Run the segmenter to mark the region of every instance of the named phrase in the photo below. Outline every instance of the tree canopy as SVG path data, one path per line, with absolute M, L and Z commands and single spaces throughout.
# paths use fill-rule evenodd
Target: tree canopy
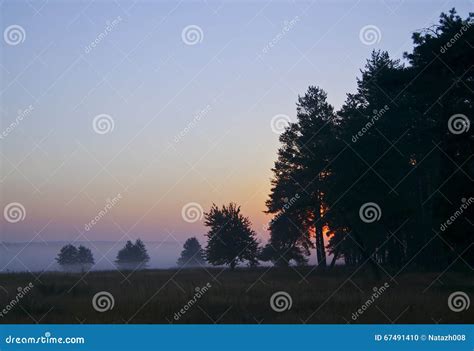
M 205 225 L 210 228 L 206 235 L 208 239 L 205 253 L 208 262 L 214 265 L 229 265 L 233 270 L 239 262 L 245 261 L 251 266 L 258 264 L 258 244 L 256 240 L 256 233 L 252 230 L 250 220 L 241 214 L 240 207 L 233 203 L 218 208 L 214 203 L 208 213 L 205 213 Z
M 179 266 L 189 267 L 192 266 L 202 266 L 205 262 L 204 252 L 199 242 L 195 237 L 192 237 L 187 239 L 183 246 L 183 251 L 182 249 L 181 255 L 177 262 Z

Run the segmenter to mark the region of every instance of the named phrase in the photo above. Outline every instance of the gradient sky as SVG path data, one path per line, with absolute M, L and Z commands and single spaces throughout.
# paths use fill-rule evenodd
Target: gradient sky
M 190 224 L 182 219 L 181 210 L 186 203 L 197 202 L 207 211 L 213 202 L 220 204 L 232 201 L 239 203 L 263 241 L 268 239 L 263 227 L 270 218 L 262 212 L 270 187 L 271 170 L 279 143 L 269 123 L 274 115 L 285 114 L 294 119 L 296 98 L 310 85 L 319 85 L 327 91 L 331 103 L 340 108 L 346 93 L 355 91 L 356 77 L 373 49 L 385 49 L 396 59 L 411 48 L 411 32 L 436 23 L 440 12 L 456 7 L 462 16 L 473 10 L 470 1 L 246 1 L 162 2 L 140 1 L 26 1 L 1 1 L 1 31 L 14 24 L 24 27 L 26 35 L 24 42 L 14 47 L 1 41 L 0 75 L 1 132 L 17 118 L 18 111 L 33 105 L 33 111 L 0 141 L 1 210 L 11 202 L 19 202 L 26 208 L 26 219 L 17 223 L 8 223 L 1 217 L 1 239 L 5 241 L 54 240 L 113 240 L 141 237 L 146 240 L 183 240 L 192 235 L 202 238 L 206 230 L 201 220 Z M 120 193 L 122 197 L 118 204 L 89 231 L 84 233 L 84 227 L 106 204 L 106 200 Z M 114 121 L 114 131 L 100 136 L 92 129 L 92 120 L 99 114 L 109 114 Z M 360 42 L 359 31 L 365 25 L 376 25 L 381 31 L 380 42 L 370 46 Z M 180 35 L 187 25 L 197 25 L 203 30 L 202 42 L 187 46 Z M 89 53 L 84 50 L 115 18 L 119 22 Z M 208 109 L 178 141 L 174 140 L 199 112 Z M 264 53 L 263 49 L 283 31 L 273 48 Z M 284 32 L 285 20 L 295 23 L 288 32 Z

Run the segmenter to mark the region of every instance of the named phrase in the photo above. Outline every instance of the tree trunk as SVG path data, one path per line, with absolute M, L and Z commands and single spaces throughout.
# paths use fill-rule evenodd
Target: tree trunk
M 330 264 L 330 268 L 331 270 L 334 266 L 339 255 L 340 250 L 339 246 L 337 246 L 333 256 L 332 260 Z
M 327 264 L 326 261 L 326 255 L 324 242 L 323 231 L 323 224 L 321 220 L 321 213 L 320 206 L 317 206 L 317 210 L 314 213 L 314 220 L 315 238 L 316 248 L 317 266 L 320 267 L 325 268 Z

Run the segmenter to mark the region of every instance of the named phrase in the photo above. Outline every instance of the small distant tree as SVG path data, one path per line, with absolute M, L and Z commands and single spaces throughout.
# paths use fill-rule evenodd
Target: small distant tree
M 73 245 L 69 244 L 62 247 L 56 259 L 59 265 L 64 266 L 70 266 L 74 265 L 78 263 L 78 249 Z
M 92 265 L 95 263 L 94 260 L 93 255 L 90 249 L 81 245 L 81 246 L 78 247 L 77 258 L 77 263 L 81 265 L 83 267 L 87 267 Z
M 214 203 L 209 212 L 205 214 L 205 225 L 210 228 L 207 234 L 208 240 L 206 250 L 206 257 L 209 262 L 214 265 L 229 265 L 232 271 L 239 262 L 247 261 L 250 267 L 258 265 L 258 252 L 259 250 L 255 232 L 251 228 L 251 223 L 249 219 L 241 214 L 240 207 L 231 202 L 228 206 L 223 205 L 220 209 Z
M 69 244 L 62 247 L 56 259 L 56 260 L 61 267 L 67 270 L 73 271 L 89 269 L 94 264 L 94 260 L 93 255 L 90 249 L 85 247 L 81 245 L 77 248 L 73 245 Z
M 134 269 L 138 267 L 142 267 L 146 265 L 150 258 L 147 252 L 145 245 L 141 239 L 137 239 L 134 244 L 130 240 L 126 242 L 125 246 L 118 252 L 116 262 L 121 268 Z
M 177 262 L 179 266 L 199 266 L 204 264 L 205 262 L 204 256 L 204 252 L 199 242 L 195 237 L 190 237 L 192 238 L 187 239 L 183 246 L 183 251 L 182 249 L 181 255 Z

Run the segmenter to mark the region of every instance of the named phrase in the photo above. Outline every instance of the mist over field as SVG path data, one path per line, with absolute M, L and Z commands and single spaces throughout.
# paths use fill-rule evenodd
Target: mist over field
M 24 271 L 50 271 L 61 270 L 55 259 L 60 250 L 67 242 L 56 242 L 9 243 L 0 244 L 0 272 L 13 271 L 17 272 Z M 158 268 L 163 269 L 175 267 L 178 256 L 181 249 L 182 243 L 167 241 L 160 242 L 155 241 L 153 242 L 145 242 L 148 251 L 150 255 L 150 260 L 148 264 L 148 268 Z M 91 249 L 95 259 L 95 264 L 91 270 L 112 270 L 116 268 L 114 263 L 118 251 L 124 246 L 125 242 L 108 242 L 104 241 L 90 242 L 82 242 L 78 241 L 73 244 L 78 245 L 84 245 Z

